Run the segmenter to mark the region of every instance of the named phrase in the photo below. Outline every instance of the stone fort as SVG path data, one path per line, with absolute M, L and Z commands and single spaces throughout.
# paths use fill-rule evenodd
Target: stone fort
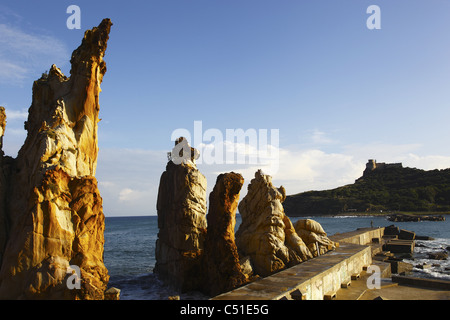
M 373 171 L 387 168 L 392 167 L 396 167 L 403 168 L 402 163 L 377 163 L 376 160 L 372 159 L 369 159 L 366 165 L 366 168 L 364 172 L 364 175 Z

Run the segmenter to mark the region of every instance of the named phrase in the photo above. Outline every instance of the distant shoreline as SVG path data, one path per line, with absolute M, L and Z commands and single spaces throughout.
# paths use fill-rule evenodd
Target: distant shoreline
M 307 216 L 321 217 L 356 216 L 381 216 L 379 217 L 394 215 L 403 215 L 426 216 L 433 216 L 446 215 L 450 215 L 450 212 L 409 212 L 398 211 L 394 212 L 381 212 L 383 213 L 377 212 L 349 212 L 330 214 L 316 214 L 294 215 L 287 215 L 290 217 L 309 217 Z

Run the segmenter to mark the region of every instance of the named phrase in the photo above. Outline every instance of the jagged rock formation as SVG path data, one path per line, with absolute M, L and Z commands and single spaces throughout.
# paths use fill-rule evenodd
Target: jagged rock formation
M 235 242 L 235 234 L 234 230 L 236 221 L 236 212 L 238 204 L 240 191 L 244 182 L 243 177 L 239 174 L 232 172 L 219 175 L 214 188 L 209 197 L 209 209 L 207 217 L 208 228 L 204 248 L 204 261 L 202 265 L 206 268 L 204 273 L 208 280 L 204 282 L 205 286 L 203 290 L 213 296 L 229 291 L 246 283 L 248 279 L 241 269 L 238 252 Z
M 3 144 L 3 138 L 5 130 L 6 124 L 6 115 L 5 108 L 1 106 L 0 107 L 0 155 L 4 156 L 2 155 L 4 154 L 2 150 Z
M 4 157 L 3 146 L 3 137 L 5 132 L 6 122 L 6 115 L 4 107 L 0 107 L 0 268 L 2 263 L 2 258 L 4 250 L 7 240 L 7 223 L 5 210 L 5 206 L 6 198 L 5 200 L 7 184 L 6 183 L 6 178 L 5 171 L 8 172 L 6 168 Z
M 328 239 L 325 232 L 319 223 L 311 220 L 298 221 L 294 226 L 284 212 L 282 204 L 286 197 L 284 187 L 276 188 L 272 185 L 271 177 L 258 171 L 248 187 L 248 193 L 238 205 L 239 197 L 244 180 L 241 175 L 233 172 L 219 175 L 213 190 L 209 197 L 209 209 L 206 222 L 206 179 L 197 169 L 195 161 L 198 157 L 198 151 L 190 147 L 185 138 L 179 138 L 175 143 L 175 147 L 169 155 L 169 161 L 161 178 L 157 203 L 159 232 L 156 244 L 156 265 L 154 270 L 165 283 L 182 292 L 193 290 L 199 290 L 211 296 L 234 289 L 251 281 L 257 276 L 266 276 L 324 253 L 335 248 L 336 244 Z M 236 210 L 238 206 L 242 218 L 242 222 L 235 236 Z
M 294 226 L 295 230 L 305 243 L 310 251 L 314 257 L 324 254 L 327 252 L 336 248 L 336 244 L 328 238 L 326 233 L 322 227 L 319 223 L 313 220 L 309 219 L 303 219 L 295 222 Z
M 206 179 L 196 167 L 195 161 L 199 156 L 199 152 L 194 148 L 190 147 L 186 139 L 182 137 L 175 141 L 175 146 L 169 155 L 169 161 L 160 181 L 157 206 L 159 234 L 156 244 L 156 263 L 154 271 L 165 283 L 182 292 L 193 290 L 199 290 L 212 296 L 237 287 L 248 281 L 246 274 L 241 270 L 238 252 L 235 242 L 234 230 L 236 221 L 236 211 L 238 204 L 240 191 L 244 181 L 243 177 L 239 174 L 233 173 L 221 174 L 217 179 L 216 184 L 209 197 L 210 203 L 209 213 L 206 217 Z
M 104 214 L 95 176 L 98 149 L 97 138 L 100 84 L 106 71 L 106 65 L 103 60 L 112 23 L 109 19 L 104 19 L 99 26 L 87 31 L 80 47 L 73 52 L 71 60 L 71 77 L 66 77 L 55 65 L 33 85 L 33 98 L 25 128 L 28 132 L 27 138 L 16 159 L 8 159 L 8 166 L 2 161 L 1 191 L 5 194 L 0 205 L 0 231 L 6 240 L 0 251 L 1 258 L 0 281 L 0 298 L 7 299 L 103 299 L 109 276 L 103 262 L 104 226 Z M 66 282 L 71 275 L 69 266 L 77 266 L 81 273 L 80 289 L 70 289 Z
M 207 184 L 205 176 L 198 170 L 195 164 L 195 156 L 189 156 L 177 165 L 171 160 L 167 163 L 166 170 L 161 176 L 158 194 L 157 207 L 159 232 L 156 244 L 156 261 L 154 272 L 168 284 L 183 292 L 197 289 L 203 285 L 204 276 L 201 267 L 207 223 L 206 218 L 206 190 Z M 176 150 L 178 143 L 186 140 L 180 138 L 176 143 L 172 157 L 178 156 L 180 150 Z
M 261 276 L 266 276 L 285 268 L 296 264 L 313 257 L 311 253 L 303 241 L 297 234 L 289 218 L 285 215 L 282 203 L 285 199 L 286 195 L 283 187 L 275 188 L 272 184 L 270 176 L 263 174 L 260 170 L 255 173 L 255 177 L 248 186 L 248 193 L 240 203 L 238 208 L 242 218 L 242 222 L 236 234 L 236 240 L 237 246 L 244 256 L 249 255 L 253 265 L 254 271 Z

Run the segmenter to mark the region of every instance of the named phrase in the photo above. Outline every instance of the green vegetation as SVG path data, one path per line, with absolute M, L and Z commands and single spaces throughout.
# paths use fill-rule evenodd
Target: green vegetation
M 413 168 L 390 167 L 385 169 L 375 170 L 367 173 L 353 184 L 330 190 L 320 191 L 312 191 L 290 196 L 289 195 L 283 205 L 288 216 L 323 215 L 362 212 L 372 213 L 379 212 L 399 211 L 437 213 L 450 212 L 450 169 L 425 171 Z

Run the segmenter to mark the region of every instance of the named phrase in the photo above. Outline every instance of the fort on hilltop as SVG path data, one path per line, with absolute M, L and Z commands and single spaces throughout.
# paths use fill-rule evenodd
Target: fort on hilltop
M 369 159 L 366 165 L 366 169 L 365 169 L 363 174 L 364 176 L 371 172 L 375 170 L 382 170 L 387 168 L 396 167 L 401 168 L 403 167 L 402 163 L 377 163 L 376 160 L 372 159 Z

